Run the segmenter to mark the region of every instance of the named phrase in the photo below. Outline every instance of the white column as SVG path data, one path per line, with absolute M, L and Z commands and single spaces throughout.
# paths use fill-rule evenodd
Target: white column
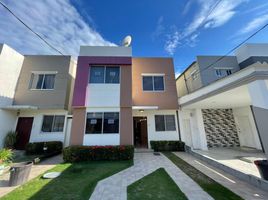
M 257 80 L 253 82 L 248 84 L 248 88 L 249 94 L 251 98 L 252 110 L 258 132 L 263 149 L 265 152 L 267 158 L 268 156 L 268 125 L 267 121 L 268 117 L 268 92 L 267 85 L 265 80 Z

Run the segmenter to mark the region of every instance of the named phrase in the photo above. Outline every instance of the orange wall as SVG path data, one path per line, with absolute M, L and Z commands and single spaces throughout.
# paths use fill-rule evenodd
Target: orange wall
M 172 58 L 132 58 L 132 100 L 133 106 L 157 106 L 161 109 L 177 109 L 178 107 L 177 95 L 175 79 L 173 60 Z M 142 73 L 153 73 L 164 74 L 165 87 L 165 91 L 161 92 L 147 92 L 149 91 L 144 92 L 142 88 Z

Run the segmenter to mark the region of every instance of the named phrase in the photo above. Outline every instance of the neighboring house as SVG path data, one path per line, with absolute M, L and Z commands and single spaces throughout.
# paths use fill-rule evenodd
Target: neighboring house
M 1 72 L 0 79 L 0 89 L 1 95 L 0 104 L 1 104 L 0 115 L 1 125 L 0 134 L 3 140 L 8 130 L 15 130 L 18 134 L 17 149 L 23 149 L 28 142 L 51 141 L 61 141 L 68 144 L 68 141 L 65 141 L 65 135 L 70 124 L 68 126 L 68 115 L 71 114 L 71 107 L 72 95 L 76 70 L 76 62 L 69 56 L 39 55 L 29 55 L 25 56 L 21 55 L 5 45 L 0 56 L 0 68 Z
M 132 58 L 132 47 L 98 47 L 82 46 L 79 54 L 73 101 L 73 119 L 70 140 L 70 144 L 75 145 L 106 145 L 133 144 L 137 147 L 149 147 L 151 140 L 179 140 L 176 111 L 178 106 L 173 62 L 171 58 Z
M 179 115 L 180 127 L 182 140 L 189 146 L 195 149 L 206 149 L 212 147 L 244 146 L 263 150 L 268 153 L 268 126 L 267 126 L 268 112 L 268 44 L 246 44 L 238 49 L 235 53 L 235 56 L 229 56 L 225 57 L 215 64 L 214 63 L 222 56 L 198 56 L 196 61 L 192 64 L 177 78 L 176 83 L 180 106 Z

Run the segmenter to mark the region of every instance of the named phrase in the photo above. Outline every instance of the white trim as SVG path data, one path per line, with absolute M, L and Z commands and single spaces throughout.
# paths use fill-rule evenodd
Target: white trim
M 11 105 L 9 106 L 1 107 L 1 109 L 10 110 L 26 110 L 31 109 L 32 110 L 36 110 L 39 108 L 37 106 L 23 105 Z
M 235 68 L 231 67 L 214 67 L 214 69 L 228 70 L 233 70 Z
M 165 74 L 163 73 L 143 73 L 140 75 L 145 76 L 165 76 Z
M 158 106 L 132 106 L 132 110 L 158 110 Z
M 36 74 L 56 74 L 59 72 L 57 71 L 31 71 L 31 73 Z

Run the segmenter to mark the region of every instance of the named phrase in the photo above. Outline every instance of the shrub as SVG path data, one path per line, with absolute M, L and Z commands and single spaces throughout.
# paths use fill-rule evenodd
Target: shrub
M 17 134 L 17 133 L 13 131 L 9 131 L 5 137 L 4 142 L 4 147 L 10 149 L 14 149 L 15 147 L 16 140 Z
M 11 149 L 1 149 L 0 152 L 0 164 L 7 162 L 9 162 L 11 159 L 13 155 L 13 153 Z
M 133 159 L 134 153 L 134 147 L 131 145 L 122 145 L 118 146 L 71 146 L 64 148 L 63 153 L 63 160 L 66 162 L 78 162 L 85 161 L 116 160 L 128 160 Z
M 28 143 L 26 146 L 26 154 L 30 155 L 33 154 L 58 154 L 62 152 L 63 146 L 62 142 L 58 141 L 51 141 L 47 142 L 38 142 Z M 44 150 L 45 149 L 47 150 Z
M 184 149 L 185 143 L 181 141 L 150 141 L 151 147 L 154 151 L 185 151 Z

